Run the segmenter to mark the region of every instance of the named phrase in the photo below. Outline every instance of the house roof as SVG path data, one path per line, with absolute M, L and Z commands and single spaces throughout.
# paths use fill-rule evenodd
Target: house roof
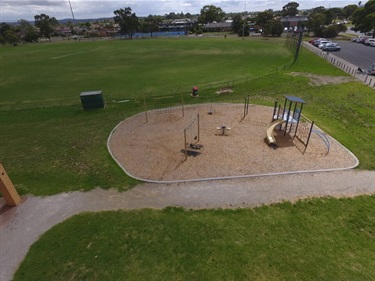
M 221 22 L 217 23 L 210 23 L 205 25 L 204 28 L 230 28 L 232 25 L 232 23 L 228 22 Z
M 308 21 L 308 17 L 306 16 L 289 16 L 285 17 L 281 17 L 280 21 L 283 22 L 304 22 Z

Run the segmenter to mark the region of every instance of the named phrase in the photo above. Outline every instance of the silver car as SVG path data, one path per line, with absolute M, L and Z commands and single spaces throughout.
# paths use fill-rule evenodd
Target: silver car
M 340 51 L 341 49 L 342 48 L 338 45 L 336 44 L 338 43 L 329 43 L 325 44 L 322 48 L 323 51 Z

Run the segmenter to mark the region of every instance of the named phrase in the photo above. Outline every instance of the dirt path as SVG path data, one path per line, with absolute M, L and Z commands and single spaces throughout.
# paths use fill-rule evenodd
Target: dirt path
M 348 171 L 288 175 L 199 182 L 164 184 L 142 184 L 129 191 L 121 193 L 114 190 L 107 191 L 99 189 L 84 193 L 80 192 L 63 193 L 47 197 L 37 197 L 31 196 L 24 198 L 24 202 L 16 208 L 5 208 L 3 199 L 0 199 L 0 281 L 10 280 L 27 253 L 30 247 L 42 234 L 55 225 L 76 214 L 86 211 L 96 211 L 126 209 L 154 208 L 159 209 L 169 206 L 179 206 L 193 209 L 216 208 L 231 208 L 252 207 L 284 201 L 294 201 L 302 198 L 327 196 L 338 197 L 349 197 L 364 194 L 375 194 L 375 171 L 346 170 Z

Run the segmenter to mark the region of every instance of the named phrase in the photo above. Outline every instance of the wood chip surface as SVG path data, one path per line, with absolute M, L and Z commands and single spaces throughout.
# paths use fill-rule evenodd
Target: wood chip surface
M 244 119 L 244 104 L 204 104 L 203 105 L 179 107 L 147 111 L 147 123 L 145 112 L 140 113 L 125 120 L 116 127 L 109 138 L 108 145 L 111 154 L 129 175 L 139 179 L 154 181 L 181 181 L 213 178 L 255 176 L 253 175 L 303 171 L 352 168 L 358 164 L 355 156 L 335 140 L 323 132 L 329 140 L 329 148 L 320 136 L 313 132 L 307 150 L 298 139 L 288 135 L 284 136 L 284 131 L 275 130 L 274 133 L 278 146 L 276 150 L 270 148 L 265 141 L 266 132 L 272 118 L 273 107 L 250 105 L 248 113 Z M 186 134 L 189 156 L 185 159 L 185 142 L 184 131 L 187 127 Z M 230 128 L 223 136 L 218 128 L 223 126 Z M 196 119 L 199 113 L 199 137 Z M 190 148 L 189 144 L 194 144 L 199 139 L 195 148 Z

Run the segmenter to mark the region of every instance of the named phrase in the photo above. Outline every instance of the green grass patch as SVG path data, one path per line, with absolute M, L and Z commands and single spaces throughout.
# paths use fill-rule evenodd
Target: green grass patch
M 291 54 L 285 50 L 280 40 L 249 40 L 214 38 L 194 38 L 190 39 L 159 39 L 155 40 L 74 42 L 29 45 L 13 48 L 0 48 L 0 54 L 5 67 L 0 68 L 0 130 L 2 135 L 0 150 L 1 160 L 17 189 L 22 194 L 47 195 L 73 190 L 88 190 L 98 187 L 125 190 L 139 183 L 124 174 L 107 152 L 106 141 L 112 129 L 122 120 L 144 110 L 143 97 L 146 92 L 148 109 L 179 103 L 183 92 L 185 103 L 243 102 L 246 95 L 260 95 L 281 98 L 286 94 L 298 96 L 308 101 L 303 113 L 356 154 L 360 161 L 360 168 L 375 170 L 375 148 L 372 143 L 375 138 L 375 103 L 374 90 L 358 82 L 313 86 L 309 85 L 309 79 L 301 76 L 293 77 L 288 72 L 306 72 L 320 75 L 349 76 L 303 48 L 299 61 L 287 70 L 275 71 L 278 67 L 289 61 Z M 79 92 L 102 89 L 107 102 L 106 109 L 84 113 L 79 100 Z M 235 91 L 229 95 L 218 96 L 215 91 L 229 81 Z M 189 95 L 192 85 L 200 86 L 200 99 L 191 99 Z M 124 103 L 112 103 L 113 100 L 130 100 Z M 155 100 L 156 96 L 169 98 Z
M 49 230 L 31 248 L 16 274 L 14 280 L 189 280 L 372 280 L 375 275 L 375 218 L 373 210 L 375 196 L 363 196 L 352 199 L 337 199 L 329 198 L 299 201 L 294 204 L 286 203 L 252 209 L 187 211 L 179 208 L 167 208 L 161 211 L 155 210 L 120 211 L 115 212 L 87 213 L 75 216 Z
M 15 48 L 1 48 L 0 52 L 2 64 L 0 104 L 19 102 L 19 103 L 71 99 L 78 99 L 80 92 L 92 90 L 103 90 L 108 99 L 115 99 L 140 96 L 144 91 L 153 95 L 164 95 L 177 89 L 182 85 L 189 89 L 196 84 L 201 86 L 231 80 L 237 80 L 245 76 L 254 77 L 266 73 L 291 60 L 292 56 L 283 46 L 283 40 L 263 41 L 244 41 L 234 38 L 225 40 L 221 38 L 191 38 L 187 39 L 124 40 L 73 42 L 28 45 Z

